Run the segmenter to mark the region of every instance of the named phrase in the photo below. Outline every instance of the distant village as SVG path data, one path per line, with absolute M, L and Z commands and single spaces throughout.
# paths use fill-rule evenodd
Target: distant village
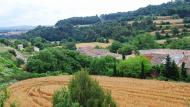
M 142 55 L 143 55 L 150 60 L 153 65 L 164 64 L 165 64 L 165 60 L 168 54 L 171 58 L 171 60 L 175 61 L 175 62 L 178 66 L 179 67 L 181 66 L 182 62 L 185 62 L 186 66 L 185 66 L 187 70 L 189 75 L 190 75 L 190 50 L 185 50 L 169 49 L 152 49 L 148 50 L 139 50 L 139 54 Z M 108 50 L 102 49 L 95 49 L 94 47 L 88 46 L 83 46 L 85 47 L 81 47 L 77 49 L 80 53 L 84 54 L 89 56 L 96 57 L 111 56 L 116 58 L 117 59 L 122 59 L 122 55 L 117 53 L 112 53 Z M 134 57 L 135 55 L 134 53 L 130 55 L 126 55 L 126 59 L 130 57 Z

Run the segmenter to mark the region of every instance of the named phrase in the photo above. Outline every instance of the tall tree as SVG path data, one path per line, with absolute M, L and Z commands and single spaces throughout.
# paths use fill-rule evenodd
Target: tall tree
M 178 80 L 179 78 L 179 73 L 178 68 L 175 62 L 176 61 L 172 61 L 170 74 L 169 75 L 170 78 L 174 80 Z
M 116 66 L 117 68 L 116 63 L 116 59 L 114 57 L 114 61 L 113 59 L 114 63 L 113 70 L 113 76 L 117 76 L 118 74 L 117 75 L 117 70 Z
M 168 54 L 166 58 L 165 69 L 162 74 L 164 77 L 169 78 L 169 74 L 171 70 L 171 59 L 169 55 Z
M 183 62 L 181 66 L 181 77 L 184 81 L 185 78 L 187 78 L 187 72 L 185 66 L 185 62 Z
M 142 60 L 141 67 L 141 74 L 140 75 L 141 79 L 145 79 L 146 77 L 145 78 L 144 67 L 144 62 Z
M 136 49 L 133 45 L 127 44 L 125 45 L 120 48 L 118 49 L 120 50 L 118 50 L 121 55 L 122 53 L 122 59 L 124 60 L 125 59 L 125 55 L 129 55 L 133 53 L 132 52 Z

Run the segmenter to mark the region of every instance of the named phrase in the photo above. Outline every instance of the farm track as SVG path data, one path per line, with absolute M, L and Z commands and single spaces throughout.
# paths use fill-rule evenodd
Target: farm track
M 104 89 L 112 91 L 112 95 L 120 107 L 188 107 L 190 103 L 190 84 L 184 83 L 167 82 L 163 81 L 147 80 L 143 80 L 127 78 L 103 77 L 105 76 L 93 76 L 96 80 L 100 82 L 100 85 L 104 87 Z M 52 105 L 52 96 L 54 92 L 54 91 L 64 86 L 67 86 L 71 76 L 58 76 L 56 77 L 49 77 L 33 79 L 25 80 L 14 84 L 9 87 L 10 91 L 11 91 L 11 95 L 6 104 L 7 107 L 13 102 L 16 102 L 19 106 L 20 107 L 51 107 Z

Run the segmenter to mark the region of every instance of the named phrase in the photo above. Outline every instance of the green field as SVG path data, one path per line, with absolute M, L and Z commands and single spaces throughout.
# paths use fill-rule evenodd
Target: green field
M 0 53 L 2 53 L 7 51 L 11 48 L 1 45 L 0 45 Z

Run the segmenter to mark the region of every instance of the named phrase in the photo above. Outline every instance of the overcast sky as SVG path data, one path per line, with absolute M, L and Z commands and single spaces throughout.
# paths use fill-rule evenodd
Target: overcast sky
M 170 1 L 172 0 L 0 0 L 0 27 L 7 26 L 29 25 L 51 25 L 55 24 L 58 20 L 67 18 L 75 16 L 89 16 L 99 14 L 97 15 L 108 13 L 120 12 L 124 12 L 138 9 L 140 7 L 144 7 L 151 4 L 154 5 L 161 4 L 161 3 Z

